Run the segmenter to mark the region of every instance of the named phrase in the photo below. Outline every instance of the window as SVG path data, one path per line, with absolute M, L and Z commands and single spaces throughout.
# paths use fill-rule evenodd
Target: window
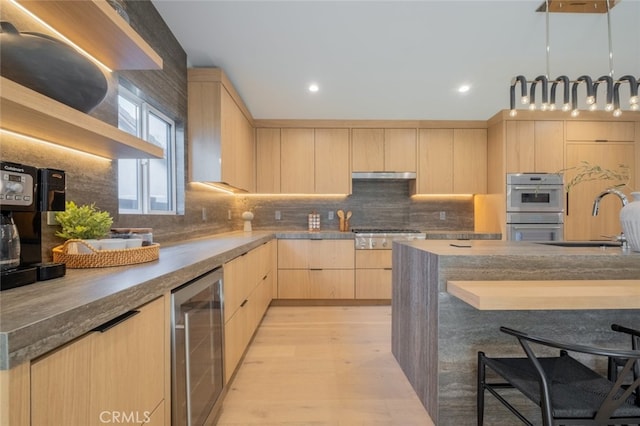
M 125 214 L 176 214 L 175 122 L 122 86 L 120 85 L 118 99 L 118 127 L 122 130 L 163 148 L 165 153 L 165 159 L 118 159 L 118 186 L 119 212 Z

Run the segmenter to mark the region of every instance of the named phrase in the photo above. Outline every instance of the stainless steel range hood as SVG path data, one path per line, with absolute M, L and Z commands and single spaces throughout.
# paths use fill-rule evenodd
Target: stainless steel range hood
M 352 172 L 352 179 L 355 180 L 416 180 L 416 172 L 402 172 L 380 171 L 372 171 L 370 172 Z

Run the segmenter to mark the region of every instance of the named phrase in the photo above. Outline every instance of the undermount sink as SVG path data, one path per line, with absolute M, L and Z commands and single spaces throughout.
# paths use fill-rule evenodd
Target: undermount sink
M 613 241 L 608 241 L 560 241 L 540 242 L 537 244 L 550 245 L 552 246 L 567 247 L 621 247 L 621 243 Z

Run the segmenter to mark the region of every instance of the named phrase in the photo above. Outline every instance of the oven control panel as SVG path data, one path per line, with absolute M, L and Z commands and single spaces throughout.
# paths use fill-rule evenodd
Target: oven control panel
M 35 168 L 14 163 L 0 162 L 0 204 L 3 210 L 33 210 L 35 199 L 35 186 L 37 171 Z
M 355 250 L 392 250 L 393 241 L 410 241 L 416 239 L 425 239 L 425 233 L 416 232 L 414 233 L 400 233 L 396 234 L 390 233 L 378 233 L 356 234 L 355 237 Z

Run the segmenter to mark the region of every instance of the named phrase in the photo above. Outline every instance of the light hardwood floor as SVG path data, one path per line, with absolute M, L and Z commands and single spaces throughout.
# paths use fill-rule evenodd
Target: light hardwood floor
M 325 425 L 364 426 L 387 425 L 410 426 L 434 426 L 391 353 L 391 306 L 316 307 L 288 307 L 280 306 L 269 309 L 226 396 L 217 426 L 244 425 Z

